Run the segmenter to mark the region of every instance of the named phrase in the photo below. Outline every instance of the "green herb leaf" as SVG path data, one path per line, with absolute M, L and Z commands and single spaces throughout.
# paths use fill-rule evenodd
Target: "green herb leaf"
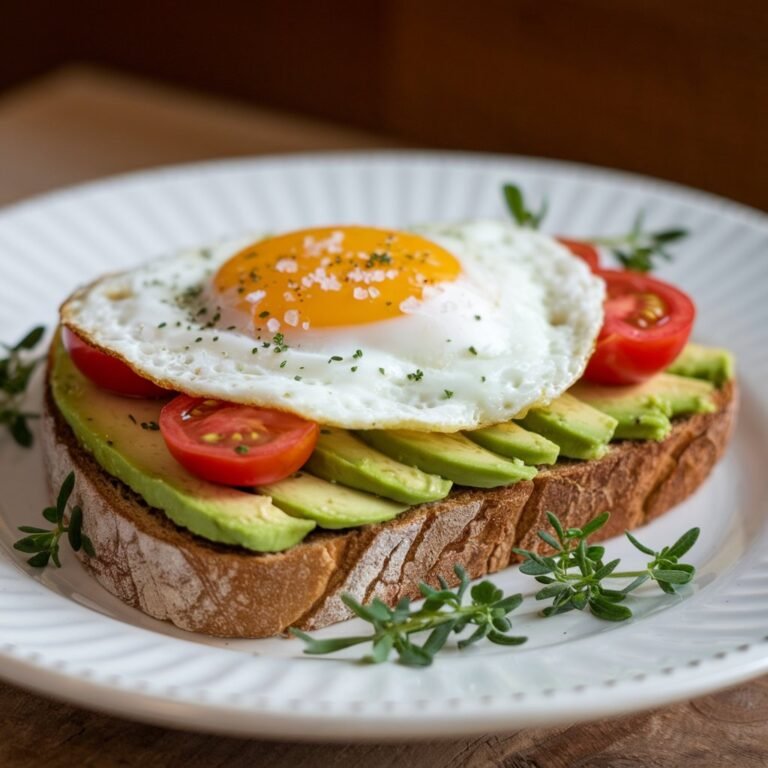
M 667 552 L 667 555 L 678 558 L 687 553 L 695 544 L 700 534 L 700 529 L 697 527 L 691 529 L 684 534 L 671 546 Z
M 623 621 L 632 617 L 632 613 L 630 609 L 625 606 L 620 605 L 596 595 L 590 598 L 588 602 L 590 610 L 596 617 L 610 621 Z
M 48 564 L 50 557 L 50 552 L 46 551 L 41 551 L 26 560 L 28 564 L 33 567 L 44 567 Z
M 539 531 L 537 535 L 541 539 L 551 546 L 554 550 L 559 550 L 562 543 L 553 536 L 545 531 Z
M 454 627 L 455 622 L 447 622 L 437 626 L 430 634 L 427 640 L 424 644 L 423 649 L 431 658 L 443 648 Z
M 504 184 L 502 189 L 504 198 L 508 209 L 512 217 L 520 226 L 534 229 L 538 229 L 547 212 L 548 206 L 546 198 L 537 212 L 534 212 L 527 207 L 525 201 L 522 191 L 517 185 L 511 184 Z
M 394 645 L 398 652 L 400 663 L 406 666 L 421 667 L 429 666 L 432 662 L 432 658 L 427 651 L 407 641 Z
M 491 642 L 499 645 L 512 646 L 521 645 L 527 641 L 527 637 L 513 636 L 504 634 L 495 630 L 490 630 L 487 635 L 487 639 Z
M 79 551 L 82 545 L 82 510 L 80 506 L 75 506 L 71 511 L 68 529 L 68 538 L 70 545 L 75 552 Z
M 62 521 L 66 510 L 66 506 L 74 487 L 75 479 L 74 472 L 70 472 L 66 477 L 61 486 L 57 497 L 56 508 L 56 521 L 58 522 Z
M 10 423 L 10 432 L 16 443 L 22 447 L 30 447 L 33 443 L 33 436 L 28 426 L 26 418 L 23 414 L 15 414 Z
M 83 534 L 81 535 L 82 543 L 82 548 L 85 553 L 90 557 L 95 557 L 96 555 L 95 549 L 90 539 L 87 535 Z
M 12 351 L 17 352 L 23 350 L 31 350 L 40 342 L 45 332 L 45 326 L 40 325 L 33 328 L 18 342 L 12 347 Z
M 300 631 L 292 627 L 290 631 L 293 635 L 303 640 L 306 644 L 304 651 L 305 654 L 321 655 L 335 652 L 362 643 L 368 642 L 370 638 L 366 636 L 339 638 L 317 639 L 306 633 Z
M 472 600 L 476 603 L 484 605 L 490 605 L 503 598 L 503 592 L 496 587 L 489 581 L 484 581 L 471 588 L 470 593 Z
M 630 531 L 625 531 L 625 534 L 629 541 L 639 550 L 645 554 L 650 555 L 654 555 L 655 551 L 640 543 L 634 535 Z
M 394 636 L 387 634 L 374 641 L 371 659 L 374 663 L 382 663 L 388 660 L 394 644 Z
M 672 585 L 679 584 L 681 585 L 689 583 L 693 578 L 693 574 L 689 572 L 681 570 L 661 569 L 656 569 L 651 572 L 652 577 L 658 582 L 665 582 Z
M 608 512 L 606 512 L 593 519 L 581 528 L 581 534 L 582 540 L 596 532 L 606 524 L 610 516 Z

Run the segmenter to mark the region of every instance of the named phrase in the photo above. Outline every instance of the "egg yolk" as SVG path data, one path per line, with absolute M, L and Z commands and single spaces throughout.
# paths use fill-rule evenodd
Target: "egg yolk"
M 417 235 L 395 231 L 357 226 L 347 226 L 302 230 L 257 242 L 240 251 L 221 266 L 214 278 L 214 287 L 226 305 L 250 315 L 255 330 L 267 329 L 272 332 L 291 329 L 304 330 L 364 324 L 392 318 L 407 313 L 413 302 L 422 300 L 424 288 L 456 279 L 461 270 L 459 261 L 445 249 Z

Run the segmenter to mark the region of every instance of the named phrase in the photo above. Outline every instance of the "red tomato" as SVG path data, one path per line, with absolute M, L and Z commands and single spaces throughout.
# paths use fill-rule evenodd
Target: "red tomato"
M 137 374 L 125 363 L 88 343 L 64 325 L 62 332 L 64 345 L 77 368 L 94 383 L 101 388 L 125 396 L 147 398 L 163 397 L 169 394 L 169 392 Z
M 243 405 L 181 394 L 168 403 L 161 410 L 159 422 L 160 430 L 170 452 L 185 468 L 197 476 L 215 483 L 238 486 L 262 485 L 285 478 L 300 468 L 307 460 L 315 447 L 319 431 L 318 424 L 295 415 L 271 409 Z
M 563 245 L 569 249 L 572 253 L 586 262 L 592 271 L 599 271 L 599 255 L 597 249 L 588 242 L 561 237 L 555 238 Z
M 665 368 L 677 357 L 688 340 L 695 317 L 695 306 L 687 295 L 673 286 L 644 274 L 630 271 L 602 270 L 597 273 L 606 283 L 605 319 L 597 341 L 596 348 L 586 368 L 584 378 L 594 382 L 611 385 L 639 383 Z

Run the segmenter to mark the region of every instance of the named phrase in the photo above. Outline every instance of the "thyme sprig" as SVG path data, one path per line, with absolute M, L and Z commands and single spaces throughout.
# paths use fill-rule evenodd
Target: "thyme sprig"
M 38 414 L 22 410 L 23 398 L 32 376 L 41 358 L 30 358 L 29 353 L 41 340 L 45 332 L 45 326 L 37 326 L 31 330 L 13 346 L 0 344 L 8 353 L 6 357 L 0 359 L 0 424 L 6 427 L 17 444 L 23 447 L 30 447 L 33 442 L 33 435 L 28 424 L 28 419 L 37 418 Z
M 634 224 L 630 232 L 622 236 L 614 237 L 595 237 L 588 239 L 592 244 L 607 247 L 622 266 L 626 269 L 645 273 L 657 268 L 659 260 L 671 261 L 672 257 L 667 249 L 669 245 L 684 238 L 688 235 L 688 231 L 681 228 L 668 229 L 651 232 L 645 231 L 643 227 L 644 214 L 642 210 L 637 216 Z
M 461 583 L 453 591 L 441 577 L 439 591 L 422 582 L 419 587 L 425 602 L 415 611 L 407 598 L 391 608 L 377 598 L 365 606 L 346 593 L 341 599 L 358 617 L 373 625 L 373 633 L 366 635 L 319 639 L 296 629 L 289 630 L 306 643 L 305 654 L 329 654 L 355 645 L 372 644 L 372 652 L 365 660 L 376 663 L 385 662 L 394 649 L 400 663 L 409 666 L 429 666 L 452 633 L 461 633 L 471 624 L 476 629 L 458 642 L 459 650 L 485 638 L 496 644 L 513 646 L 525 643 L 527 638 L 510 635 L 511 624 L 508 615 L 522 603 L 522 594 L 507 596 L 488 579 L 470 588 L 471 603 L 462 601 L 469 586 L 467 574 L 459 565 L 453 569 Z M 607 523 L 610 514 L 604 513 L 579 528 L 566 528 L 555 514 L 546 513 L 554 533 L 539 530 L 538 537 L 553 549 L 553 555 L 543 555 L 524 549 L 513 550 L 524 557 L 520 570 L 545 586 L 534 595 L 537 600 L 553 600 L 541 613 L 548 617 L 574 610 L 588 609 L 598 619 L 621 622 L 632 617 L 632 611 L 623 602 L 629 594 L 648 581 L 654 581 L 664 593 L 674 594 L 680 586 L 691 582 L 695 574 L 694 566 L 679 561 L 697 542 L 700 529 L 692 528 L 671 545 L 655 551 L 640 542 L 630 532 L 625 533 L 635 548 L 651 558 L 641 570 L 619 571 L 620 558 L 604 563 L 605 547 L 588 543 L 588 539 Z M 609 579 L 620 579 L 630 582 L 620 589 L 612 589 L 603 584 Z M 426 632 L 430 633 L 422 644 L 415 642 L 411 636 Z
M 631 230 L 626 234 L 608 237 L 602 236 L 579 238 L 583 242 L 609 249 L 618 262 L 626 269 L 645 273 L 657 268 L 659 260 L 671 261 L 672 257 L 668 249 L 670 245 L 688 236 L 688 230 L 681 228 L 673 228 L 647 232 L 644 227 L 644 214 L 642 210 L 637 216 Z M 527 206 L 522 190 L 514 184 L 504 184 L 503 195 L 511 216 L 520 226 L 535 229 L 539 229 L 548 209 L 546 197 L 536 213 Z
M 700 532 L 698 528 L 691 528 L 673 544 L 656 551 L 642 544 L 628 531 L 626 535 L 635 548 L 652 558 L 641 571 L 617 571 L 621 559 L 604 562 L 605 547 L 598 545 L 589 545 L 588 538 L 602 528 L 610 518 L 607 511 L 580 528 L 565 528 L 557 516 L 550 512 L 547 516 L 555 535 L 545 531 L 538 531 L 538 537 L 554 550 L 554 554 L 544 556 L 530 550 L 514 549 L 524 560 L 520 567 L 521 572 L 535 577 L 536 581 L 545 585 L 535 596 L 537 600 L 552 599 L 552 603 L 542 611 L 546 617 L 569 611 L 586 609 L 599 618 L 612 621 L 621 621 L 631 618 L 633 612 L 622 603 L 630 593 L 649 580 L 654 581 L 665 593 L 674 594 L 679 587 L 690 582 L 695 574 L 695 567 L 678 561 L 695 544 Z M 623 589 L 612 589 L 603 584 L 609 579 L 631 580 Z
M 408 598 L 401 599 L 395 608 L 390 608 L 377 597 L 365 606 L 348 594 L 341 595 L 343 601 L 358 617 L 372 624 L 373 632 L 369 635 L 322 639 L 317 639 L 296 629 L 290 631 L 306 643 L 305 653 L 315 655 L 332 653 L 358 644 L 372 644 L 372 653 L 366 660 L 375 663 L 385 662 L 394 650 L 401 665 L 422 667 L 429 666 L 437 653 L 441 650 L 452 633 L 460 633 L 470 626 L 476 627 L 473 632 L 458 642 L 458 648 L 462 649 L 485 638 L 491 642 L 502 645 L 520 645 L 528 638 L 509 635 L 511 624 L 507 616 L 521 604 L 523 595 L 517 594 L 505 597 L 502 591 L 488 580 L 470 587 L 470 602 L 464 603 L 464 597 L 469 587 L 469 579 L 463 568 L 457 566 L 453 569 L 460 582 L 454 591 L 443 578 L 439 578 L 440 589 L 435 589 L 422 582 L 418 587 L 425 600 L 421 607 L 414 610 Z M 414 641 L 413 635 L 430 632 L 422 644 Z
M 96 556 L 91 540 L 82 531 L 83 514 L 80 505 L 73 506 L 69 512 L 69 522 L 65 524 L 64 519 L 67 509 L 67 505 L 75 483 L 75 472 L 70 472 L 61 485 L 55 506 L 45 508 L 42 513 L 44 519 L 56 525 L 52 530 L 31 526 L 19 526 L 19 530 L 27 535 L 15 542 L 13 546 L 16 550 L 33 555 L 26 560 L 29 565 L 42 568 L 48 565 L 50 560 L 57 567 L 61 567 L 59 552 L 60 539 L 65 534 L 70 545 L 76 553 L 82 548 L 89 556 Z

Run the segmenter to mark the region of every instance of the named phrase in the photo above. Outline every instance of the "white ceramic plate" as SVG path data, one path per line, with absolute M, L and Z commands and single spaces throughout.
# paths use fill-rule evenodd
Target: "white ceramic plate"
M 351 661 L 361 650 L 325 658 L 305 658 L 298 640 L 224 641 L 184 633 L 128 608 L 96 585 L 67 552 L 62 569 L 32 570 L 11 547 L 19 524 L 35 524 L 47 501 L 40 452 L 19 450 L 3 434 L 0 450 L 0 675 L 14 682 L 83 705 L 160 723 L 255 736 L 346 740 L 460 735 L 614 715 L 689 697 L 768 671 L 768 533 L 765 458 L 768 441 L 768 300 L 768 220 L 764 215 L 707 195 L 632 176 L 558 163 L 466 154 L 378 153 L 282 157 L 187 166 L 125 176 L 56 193 L 0 211 L 0 337 L 11 342 L 36 322 L 55 323 L 57 304 L 77 285 L 105 271 L 126 267 L 166 251 L 258 229 L 281 230 L 340 221 L 397 226 L 426 221 L 505 216 L 499 186 L 510 179 L 522 185 L 532 200 L 550 199 L 545 230 L 574 236 L 624 232 L 643 208 L 649 227 L 684 226 L 693 233 L 661 273 L 693 294 L 700 310 L 696 334 L 701 341 L 729 346 L 738 356 L 744 403 L 736 436 L 724 461 L 694 498 L 640 532 L 643 540 L 661 546 L 695 523 L 704 534 L 690 557 L 700 571 L 694 587 L 679 598 L 657 598 L 651 589 L 633 601 L 636 618 L 620 626 L 574 613 L 544 621 L 529 600 L 517 614 L 516 627 L 531 640 L 512 650 L 483 643 L 466 652 L 445 651 L 431 668 L 416 671 L 393 664 L 362 666 Z M 504 589 L 531 593 L 535 584 L 512 569 L 494 578 Z M 638 553 L 617 539 L 610 548 L 633 563 Z M 360 630 L 350 623 L 325 631 L 325 635 Z M 39 380 L 30 400 L 40 402 Z

